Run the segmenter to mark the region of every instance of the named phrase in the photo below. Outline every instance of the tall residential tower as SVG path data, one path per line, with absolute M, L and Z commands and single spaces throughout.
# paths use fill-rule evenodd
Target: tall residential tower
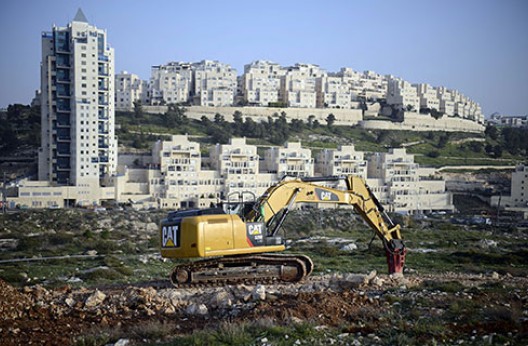
M 117 163 L 117 140 L 114 133 L 114 50 L 107 45 L 107 32 L 89 24 L 80 8 L 73 20 L 67 27 L 53 27 L 51 32 L 42 32 L 41 92 L 41 112 L 42 138 L 39 153 L 39 180 L 45 180 L 58 185 L 75 185 L 90 186 L 99 185 L 100 179 L 115 172 Z

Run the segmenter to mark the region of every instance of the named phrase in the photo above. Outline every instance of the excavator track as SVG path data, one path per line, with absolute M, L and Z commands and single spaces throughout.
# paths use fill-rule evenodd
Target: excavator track
M 310 275 L 313 270 L 313 263 L 308 256 L 302 255 L 264 254 L 256 255 L 228 256 L 218 258 L 202 260 L 179 265 L 174 268 L 170 276 L 171 281 L 174 286 L 180 288 L 196 286 L 214 286 L 226 284 L 249 283 L 266 283 L 275 281 L 290 282 L 297 282 Z

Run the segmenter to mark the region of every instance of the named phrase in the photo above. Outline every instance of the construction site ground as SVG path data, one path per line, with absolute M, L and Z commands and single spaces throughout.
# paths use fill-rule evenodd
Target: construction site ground
M 314 260 L 315 270 L 313 276 L 296 284 L 239 282 L 215 287 L 173 288 L 166 275 L 174 264 L 161 258 L 157 252 L 157 220 L 154 213 L 51 211 L 47 212 L 24 212 L 0 217 L 0 345 L 368 345 L 528 345 L 528 236 L 526 230 L 513 227 L 504 228 L 453 226 L 446 221 L 418 221 L 402 230 L 409 248 L 404 276 L 387 276 L 382 246 L 376 243 L 369 247 L 371 236 L 364 227 L 345 218 L 347 211 L 331 214 L 313 212 L 292 214 L 291 225 L 324 229 L 315 237 L 308 237 L 299 229 L 287 251 L 306 253 Z

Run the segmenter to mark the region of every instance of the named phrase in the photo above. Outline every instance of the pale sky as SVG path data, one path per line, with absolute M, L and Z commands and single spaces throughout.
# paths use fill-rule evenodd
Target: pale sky
M 244 65 L 259 59 L 271 60 L 285 67 L 299 62 L 316 64 L 330 72 L 337 72 L 343 66 L 359 71 L 371 70 L 381 74 L 391 74 L 413 83 L 426 83 L 458 90 L 480 104 L 486 117 L 495 111 L 507 115 L 528 115 L 528 1 L 522 0 L 334 0 L 281 0 L 243 1 L 109 0 L 2 0 L 0 8 L 0 109 L 14 103 L 29 104 L 36 89 L 40 89 L 41 31 L 51 31 L 52 25 L 65 26 L 74 18 L 78 8 L 82 9 L 90 24 L 107 30 L 109 43 L 115 50 L 117 72 L 125 70 L 148 80 L 151 66 L 174 61 L 196 62 L 205 59 L 231 64 L 242 75 Z

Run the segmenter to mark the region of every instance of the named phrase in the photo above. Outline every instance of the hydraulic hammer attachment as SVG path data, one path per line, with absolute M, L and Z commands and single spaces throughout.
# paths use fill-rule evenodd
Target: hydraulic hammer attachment
M 403 274 L 403 270 L 405 263 L 405 258 L 407 251 L 401 239 L 393 239 L 389 242 L 385 242 L 385 248 L 388 266 L 389 274 Z

